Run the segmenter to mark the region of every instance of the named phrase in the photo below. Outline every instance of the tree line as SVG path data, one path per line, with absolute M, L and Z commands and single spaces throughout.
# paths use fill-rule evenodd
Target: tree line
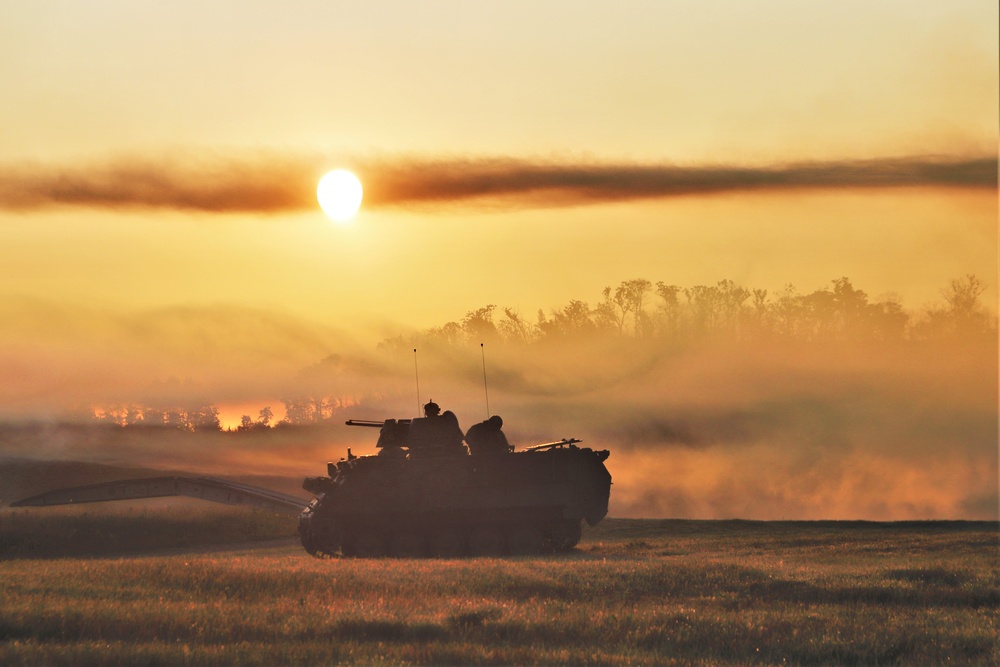
M 155 429 L 188 432 L 219 432 L 224 430 L 219 417 L 220 410 L 215 404 L 204 402 L 196 402 L 190 406 L 154 407 L 135 402 L 124 404 L 115 404 L 93 410 L 91 416 L 93 421 L 102 424 L 135 429 Z M 272 409 L 268 406 L 260 410 L 256 419 L 244 414 L 239 426 L 227 430 L 235 432 L 249 432 L 269 429 L 276 425 Z
M 907 312 L 896 298 L 872 299 L 845 277 L 832 280 L 830 286 L 802 295 L 791 284 L 772 295 L 767 290 L 746 288 L 730 280 L 685 288 L 638 278 L 604 288 L 596 304 L 577 299 L 547 312 L 539 309 L 533 322 L 510 308 L 498 308 L 492 304 L 467 312 L 462 319 L 432 328 L 383 340 L 377 345 L 379 352 L 392 356 L 411 352 L 415 347 L 446 348 L 453 345 L 491 343 L 509 346 L 534 346 L 603 340 L 633 344 L 637 339 L 664 345 L 693 345 L 709 339 L 735 345 L 798 340 L 821 345 L 839 341 L 896 344 L 925 341 L 997 340 L 997 317 L 980 302 L 986 286 L 975 274 L 952 280 L 941 292 L 944 302 L 920 312 Z M 227 431 L 239 433 L 266 431 L 275 428 L 333 423 L 365 401 L 364 397 L 343 398 L 348 387 L 335 387 L 340 357 L 332 355 L 306 370 L 330 386 L 329 394 L 310 394 L 282 399 L 285 415 L 277 422 L 270 407 L 261 408 L 257 416 L 243 415 L 240 425 Z M 94 421 L 129 428 L 157 428 L 193 432 L 223 431 L 217 407 L 209 402 L 197 402 L 187 407 L 153 407 L 132 403 L 112 406 L 93 412 Z
M 408 350 L 421 344 L 452 344 L 488 342 L 512 344 L 534 344 L 572 339 L 603 338 L 649 339 L 677 343 L 700 341 L 711 338 L 737 342 L 758 342 L 763 340 L 834 341 L 877 341 L 890 342 L 996 336 L 996 317 L 979 301 L 987 286 L 973 274 L 952 280 L 942 292 L 944 304 L 919 313 L 908 313 L 896 297 L 872 300 L 865 291 L 856 288 L 847 276 L 830 281 L 832 285 L 803 295 L 790 284 L 773 295 L 764 289 L 748 289 L 730 280 L 684 288 L 676 285 L 642 279 L 625 280 L 615 287 L 607 286 L 596 303 L 573 299 L 565 306 L 548 311 L 539 310 L 533 322 L 512 308 L 498 308 L 492 304 L 470 311 L 461 319 L 414 334 L 385 339 L 378 345 L 381 350 Z
M 100 423 L 125 427 L 142 428 L 160 428 L 191 432 L 217 431 L 222 429 L 219 419 L 219 409 L 211 403 L 199 401 L 187 406 L 151 406 L 138 403 L 116 404 L 97 409 L 92 412 L 93 420 Z

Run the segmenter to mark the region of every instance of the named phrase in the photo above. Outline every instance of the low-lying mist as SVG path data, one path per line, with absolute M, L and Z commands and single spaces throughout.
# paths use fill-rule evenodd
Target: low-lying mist
M 344 426 L 344 420 L 412 417 L 431 399 L 457 414 L 464 429 L 494 413 L 502 416 L 509 440 L 519 448 L 566 437 L 582 438 L 583 446 L 612 450 L 607 464 L 614 478 L 610 515 L 624 517 L 787 519 L 998 519 L 997 350 L 995 328 L 983 335 L 821 335 L 750 335 L 746 320 L 739 336 L 718 327 L 701 335 L 673 335 L 622 317 L 617 330 L 542 335 L 553 318 L 541 315 L 532 335 L 516 340 L 502 328 L 476 330 L 474 312 L 455 327 L 400 335 L 377 346 L 356 344 L 340 333 L 250 309 L 192 309 L 117 316 L 39 303 L 7 301 L 0 363 L 5 425 L 0 433 L 0 455 L 147 466 L 206 474 L 303 476 L 323 473 L 325 461 L 353 453 L 374 454 L 377 430 Z M 229 404 L 272 406 L 284 419 L 262 424 L 254 410 L 242 428 L 164 423 L 165 406 Z

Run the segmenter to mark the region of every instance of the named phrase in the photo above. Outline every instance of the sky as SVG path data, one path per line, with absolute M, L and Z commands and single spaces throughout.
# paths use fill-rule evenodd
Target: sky
M 975 0 L 968 2 L 690 3 L 468 3 L 240 3 L 6 2 L 0 10 L 3 191 L 0 293 L 115 307 L 232 303 L 284 308 L 301 317 L 355 327 L 387 320 L 428 327 L 494 301 L 531 312 L 576 298 L 597 299 L 603 286 L 638 276 L 686 285 L 728 278 L 774 290 L 790 282 L 811 291 L 844 274 L 874 290 L 896 293 L 913 308 L 935 299 L 950 279 L 969 272 L 985 275 L 996 297 L 996 188 L 943 188 L 931 181 L 891 189 L 797 188 L 645 197 L 567 196 L 558 204 L 517 191 L 499 201 L 442 198 L 366 206 L 349 229 L 330 224 L 310 197 L 320 174 L 337 166 L 355 167 L 371 193 L 381 178 L 412 179 L 441 166 L 507 160 L 537 167 L 744 167 L 907 158 L 979 159 L 996 157 L 998 133 L 997 7 Z M 211 214 L 158 199 L 146 205 L 112 197 L 96 205 L 55 199 L 29 208 L 10 201 L 28 176 L 45 181 L 92 178 L 123 189 L 149 189 L 162 180 L 220 180 L 246 209 Z M 254 205 L 266 183 L 293 191 L 300 204 L 278 211 Z
M 88 401 L 88 386 L 134 388 L 199 366 L 240 378 L 225 399 L 240 404 L 273 399 L 244 367 L 251 356 L 267 378 L 284 377 L 332 352 L 369 351 L 384 337 L 453 321 L 486 303 L 513 308 L 529 318 L 578 298 L 595 304 L 604 287 L 637 277 L 685 286 L 729 280 L 775 293 L 789 283 L 808 294 L 845 275 L 873 296 L 891 296 L 913 311 L 941 303 L 941 291 L 956 277 L 974 273 L 986 283 L 984 299 L 994 310 L 997 298 L 997 158 L 1000 109 L 1000 9 L 981 0 L 795 2 L 369 2 L 9 2 L 0 3 L 0 299 L 4 415 L 52 414 Z M 349 225 L 334 224 L 320 211 L 313 192 L 322 173 L 341 166 L 355 170 L 367 189 L 361 211 Z

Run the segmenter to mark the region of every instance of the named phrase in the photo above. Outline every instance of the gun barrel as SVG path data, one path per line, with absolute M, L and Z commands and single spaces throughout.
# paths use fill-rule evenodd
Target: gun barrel
M 384 425 L 384 421 L 364 420 L 348 420 L 345 425 L 352 426 L 376 427 L 380 428 Z
M 583 441 L 576 438 L 570 438 L 558 441 L 526 447 L 523 451 L 537 451 L 545 449 L 557 448 L 567 446 L 571 446 Z

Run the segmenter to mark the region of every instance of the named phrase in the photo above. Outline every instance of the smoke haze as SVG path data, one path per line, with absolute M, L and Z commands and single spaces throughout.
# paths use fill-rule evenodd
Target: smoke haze
M 408 158 L 388 159 L 354 158 L 344 161 L 358 172 L 365 186 L 365 206 L 371 208 L 404 206 L 477 204 L 505 208 L 532 206 L 569 206 L 720 192 L 927 186 L 953 188 L 996 188 L 998 171 L 995 157 L 952 158 L 908 157 L 902 158 L 800 163 L 754 167 L 731 165 L 684 166 L 656 164 L 575 163 L 504 158 L 436 159 Z M 316 210 L 315 185 L 332 161 L 318 156 L 268 154 L 249 158 L 186 161 L 173 158 L 154 160 L 121 159 L 103 163 L 62 167 L 43 165 L 0 165 L 0 207 L 12 210 L 30 210 L 59 205 L 105 208 L 136 208 L 197 211 L 215 213 L 279 213 Z
M 560 3 L 532 3 L 531 21 L 514 3 L 296 3 L 294 11 L 276 3 L 168 3 L 0 2 L 0 454 L 219 474 L 313 476 L 347 452 L 374 454 L 372 430 L 343 427 L 345 418 L 411 417 L 431 397 L 469 426 L 495 412 L 519 447 L 569 436 L 611 451 L 613 516 L 855 519 L 998 518 L 996 315 L 990 336 L 957 336 L 953 310 L 983 323 L 966 301 L 997 302 L 1000 5 L 996 1 L 937 2 L 781 2 L 779 12 L 731 1 L 722 12 L 695 2 L 574 3 L 571 18 Z M 357 224 L 330 224 L 316 202 L 318 181 L 337 167 L 352 170 L 364 185 Z M 495 324 L 531 330 L 521 341 L 468 328 L 462 314 L 490 302 L 524 315 Z M 217 407 L 225 428 L 272 416 L 296 425 L 228 433 L 203 426 Z M 653 278 L 635 307 L 605 284 L 638 276 Z M 983 279 L 941 305 L 941 287 L 968 273 Z M 829 287 L 847 275 L 868 292 Z M 479 343 L 487 342 L 488 410 Z M 597 336 L 594 310 L 606 306 Z
M 911 342 L 903 344 L 735 343 L 709 339 L 672 347 L 649 341 L 564 339 L 557 345 L 487 345 L 490 412 L 503 415 L 509 440 L 520 447 L 570 436 L 584 439 L 584 446 L 612 450 L 608 465 L 614 477 L 611 511 L 613 516 L 774 519 L 997 519 L 997 353 L 994 339 Z M 0 368 L 6 380 L 0 398 L 7 420 L 44 419 L 32 437 L 6 435 L 3 450 L 8 455 L 58 458 L 223 474 L 320 474 L 324 461 L 340 458 L 350 446 L 356 454 L 375 454 L 373 431 L 340 426 L 346 418 L 412 417 L 417 411 L 412 345 L 360 346 L 341 333 L 290 317 L 248 309 L 184 308 L 127 315 L 24 300 L 5 300 Z M 297 398 L 323 405 L 330 417 L 323 427 L 277 428 L 261 433 L 146 434 L 116 427 L 101 437 L 63 425 L 68 414 L 85 423 L 94 409 L 134 404 L 170 406 L 206 402 L 280 408 L 283 401 Z M 486 416 L 481 348 L 473 341 L 438 344 L 423 340 L 418 353 L 421 398 L 455 411 L 465 429 Z

